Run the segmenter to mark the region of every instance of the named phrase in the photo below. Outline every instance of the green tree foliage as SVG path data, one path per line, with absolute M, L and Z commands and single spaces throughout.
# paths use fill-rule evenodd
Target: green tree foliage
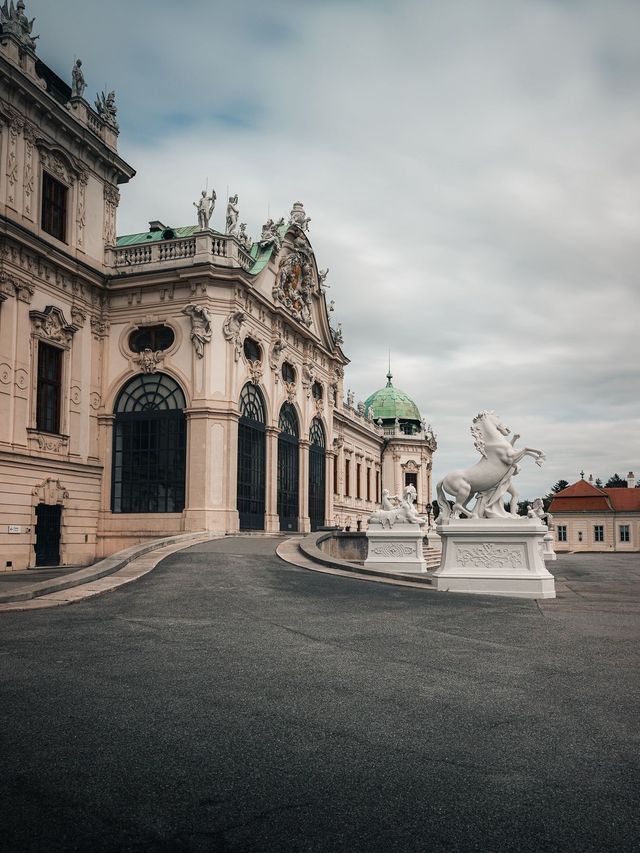
M 561 479 L 551 488 L 551 493 L 556 493 L 568 487 L 569 485 L 568 481 Z
M 612 477 L 610 477 L 606 484 L 605 488 L 626 488 L 628 484 L 626 480 L 622 479 L 616 472 Z

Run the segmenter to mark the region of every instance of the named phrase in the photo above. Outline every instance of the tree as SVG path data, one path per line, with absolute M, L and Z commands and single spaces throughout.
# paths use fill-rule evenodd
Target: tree
M 626 488 L 628 484 L 626 480 L 622 479 L 616 472 L 607 482 L 605 488 Z
M 526 517 L 531 503 L 529 500 L 522 500 L 518 502 L 518 515 Z
M 551 492 L 554 493 L 561 491 L 569 486 L 568 480 L 561 479 L 552 487 Z
M 597 479 L 596 477 L 595 483 L 596 487 L 601 488 L 602 488 L 603 484 L 601 479 L 598 477 Z

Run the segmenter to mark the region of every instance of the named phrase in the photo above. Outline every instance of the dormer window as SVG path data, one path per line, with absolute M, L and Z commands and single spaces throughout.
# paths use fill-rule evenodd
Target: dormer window
M 44 171 L 42 183 L 42 205 L 41 226 L 44 231 L 62 242 L 66 242 L 67 197 L 69 192 L 66 186 Z

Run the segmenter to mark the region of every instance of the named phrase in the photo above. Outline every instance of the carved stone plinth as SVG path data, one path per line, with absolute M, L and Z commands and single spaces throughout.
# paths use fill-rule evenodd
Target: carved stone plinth
M 423 553 L 423 532 L 421 524 L 403 523 L 396 523 L 390 528 L 374 523 L 370 523 L 367 533 L 368 547 L 368 554 L 364 567 L 392 573 L 426 572 L 427 568 Z
M 544 535 L 544 542 L 543 559 L 546 561 L 555 561 L 557 557 L 553 547 L 553 542 L 554 536 L 549 532 Z
M 509 519 L 456 519 L 437 527 L 442 543 L 442 559 L 439 567 L 432 575 L 434 585 L 438 590 L 445 591 L 532 598 L 555 598 L 554 578 L 544 566 L 544 538 L 549 529 L 536 519 Z

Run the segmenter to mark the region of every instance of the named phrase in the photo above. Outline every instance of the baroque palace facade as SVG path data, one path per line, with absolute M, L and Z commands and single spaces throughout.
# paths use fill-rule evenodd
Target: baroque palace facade
M 397 495 L 408 482 L 417 487 L 419 512 L 427 512 L 431 498 L 431 459 L 437 442 L 412 401 L 389 382 L 365 402 L 356 405 L 351 391 L 344 400 L 344 356 L 340 327 L 334 328 L 308 233 L 308 220 L 301 203 L 294 204 L 289 219 L 265 223 L 260 239 L 252 243 L 237 220 L 237 196 L 229 201 L 225 234 L 208 227 L 212 209 L 205 193 L 198 204 L 198 225 L 172 229 L 155 220 L 146 232 L 116 238 L 119 187 L 136 173 L 117 153 L 118 129 L 114 93 L 100 96 L 93 107 L 85 99 L 81 63 L 76 62 L 70 86 L 38 58 L 23 3 L 2 6 L 0 112 L 0 570 L 18 570 L 39 565 L 83 565 L 135 543 L 180 531 L 308 531 L 328 524 L 359 530 L 385 488 Z

